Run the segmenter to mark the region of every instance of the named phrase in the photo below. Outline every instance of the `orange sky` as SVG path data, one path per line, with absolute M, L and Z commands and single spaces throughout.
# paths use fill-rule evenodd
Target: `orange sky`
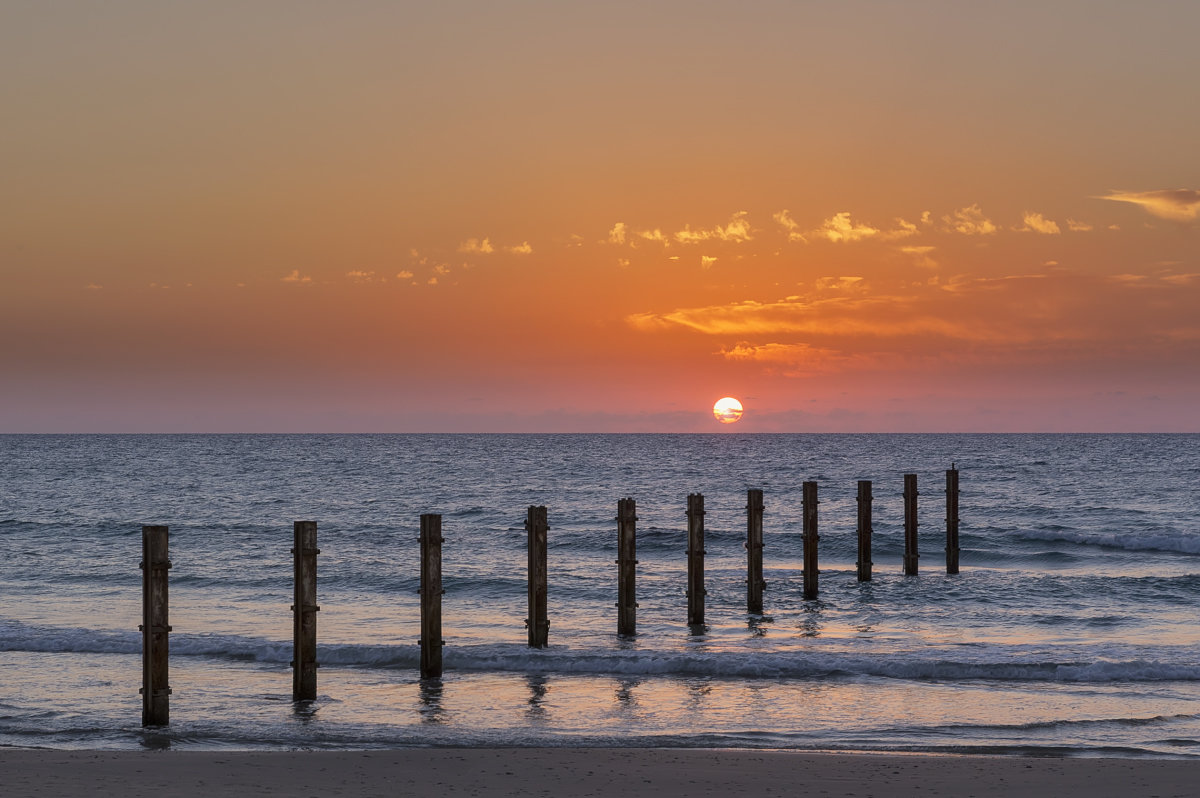
M 1197 100 L 1199 5 L 1182 3 L 864 3 L 370 3 L 7 3 L 0 7 L 0 159 L 0 431 L 1200 431 L 1200 104 Z M 719 426 L 709 409 L 724 394 L 747 405 L 742 422 Z

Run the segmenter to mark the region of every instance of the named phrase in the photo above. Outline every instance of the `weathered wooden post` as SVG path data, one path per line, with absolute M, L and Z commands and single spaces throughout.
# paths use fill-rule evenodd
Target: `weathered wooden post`
M 818 512 L 818 484 L 814 481 L 805 481 L 803 485 L 803 554 L 804 558 L 803 577 L 803 592 L 805 600 L 817 599 L 818 593 Z
M 440 677 L 443 671 L 442 608 L 442 596 L 444 592 L 442 585 L 441 547 L 444 540 L 441 534 L 442 515 L 438 514 L 421 514 L 420 520 L 421 571 L 420 575 L 421 651 L 420 673 L 422 679 Z
M 959 472 L 952 462 L 952 468 L 946 471 L 946 528 L 947 532 L 946 555 L 946 569 L 948 574 L 959 574 Z
M 696 493 L 688 496 L 687 520 L 688 524 L 688 586 L 687 590 L 688 606 L 688 625 L 693 626 L 703 625 L 704 619 L 706 591 L 704 585 L 704 514 L 704 495 Z
M 315 700 L 317 692 L 316 615 L 320 608 L 316 605 L 317 537 L 317 523 L 312 521 L 295 521 L 294 526 L 294 546 L 292 550 L 294 567 L 293 640 L 293 701 Z
M 859 480 L 858 485 L 858 514 L 857 528 L 858 544 L 857 577 L 859 582 L 872 581 L 872 482 L 868 480 Z
M 917 533 L 918 521 L 917 499 L 918 495 L 916 474 L 904 474 L 904 506 L 905 540 L 904 571 L 905 575 L 917 575 L 919 558 Z
M 631 636 L 636 634 L 636 566 L 638 562 L 636 558 L 636 501 L 632 498 L 618 499 L 618 513 L 617 517 L 618 531 L 618 625 L 618 635 Z
M 749 613 L 761 614 L 763 610 L 763 594 L 765 583 L 763 576 L 763 491 L 759 489 L 747 489 L 747 539 L 746 544 L 748 561 L 747 566 L 747 609 Z
M 143 572 L 143 603 L 142 624 L 139 628 L 142 633 L 143 661 L 143 684 L 141 691 L 143 701 L 142 726 L 168 725 L 169 721 L 169 637 L 170 627 L 168 623 L 168 570 L 172 567 L 168 555 L 168 526 L 143 526 L 143 556 L 140 566 Z
M 528 615 L 526 622 L 528 633 L 528 646 L 536 648 L 542 648 L 548 646 L 547 577 L 547 510 L 545 506 L 529 506 L 526 523 L 528 559 Z

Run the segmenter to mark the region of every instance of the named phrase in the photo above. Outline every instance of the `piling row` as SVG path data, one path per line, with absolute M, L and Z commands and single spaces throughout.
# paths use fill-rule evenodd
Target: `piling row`
M 140 627 L 143 643 L 142 725 L 156 726 L 169 724 L 168 614 L 168 526 L 143 526 L 143 622 Z M 310 521 L 294 522 L 293 681 L 293 701 L 312 701 L 317 697 L 316 619 L 317 523 Z M 421 568 L 420 572 L 421 678 L 436 678 L 442 676 L 442 547 L 441 514 L 423 514 L 420 518 Z M 529 506 L 526 521 L 528 564 L 528 645 L 537 649 L 548 646 L 547 507 Z M 636 635 L 636 503 L 631 497 L 618 500 L 618 635 Z M 705 610 L 704 547 L 704 496 L 697 493 L 688 495 L 687 516 L 687 619 L 690 627 L 703 627 Z M 759 615 L 763 607 L 763 490 L 747 490 L 747 612 Z M 803 482 L 803 597 L 807 601 L 818 597 L 818 483 Z M 872 482 L 858 481 L 857 508 L 857 580 L 863 582 L 872 580 Z M 959 472 L 954 466 L 946 472 L 946 573 L 959 572 Z M 917 575 L 917 475 L 904 474 L 905 575 Z

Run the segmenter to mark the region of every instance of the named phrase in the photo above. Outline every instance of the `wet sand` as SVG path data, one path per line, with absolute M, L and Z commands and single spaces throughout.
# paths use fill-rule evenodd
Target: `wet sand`
M 217 795 L 342 796 L 611 796 L 791 796 L 846 798 L 954 797 L 1089 798 L 1170 798 L 1196 795 L 1200 785 L 1200 760 L 1178 760 L 812 753 L 742 750 L 648 749 L 442 749 L 347 752 L 75 751 L 0 749 L 0 784 L 6 798 L 89 794 L 186 798 Z

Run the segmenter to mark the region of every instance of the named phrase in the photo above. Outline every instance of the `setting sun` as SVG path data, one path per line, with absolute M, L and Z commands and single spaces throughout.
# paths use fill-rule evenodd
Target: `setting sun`
M 744 412 L 742 404 L 736 398 L 730 397 L 724 397 L 715 403 L 713 409 L 713 414 L 715 418 L 723 424 L 729 424 L 734 423 L 740 420 Z

